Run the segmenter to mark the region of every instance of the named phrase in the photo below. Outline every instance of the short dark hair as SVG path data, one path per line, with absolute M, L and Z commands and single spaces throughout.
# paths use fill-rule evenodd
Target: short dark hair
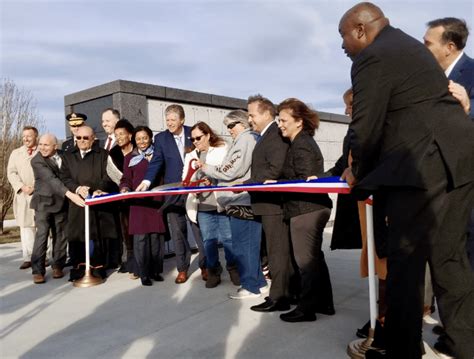
M 121 128 L 125 129 L 125 130 L 131 134 L 135 133 L 134 132 L 134 126 L 126 119 L 122 119 L 118 121 L 117 122 L 115 126 L 114 131 Z
M 308 107 L 305 103 L 298 99 L 294 98 L 288 98 L 279 104 L 278 109 L 279 112 L 283 110 L 290 110 L 293 118 L 297 119 L 302 120 L 303 128 L 302 130 L 312 136 L 314 136 L 316 130 L 319 126 L 320 121 L 319 116 L 316 111 Z
M 151 129 L 147 126 L 138 126 L 134 128 L 132 139 L 135 140 L 135 137 L 137 133 L 142 131 L 147 133 L 147 134 L 152 140 L 153 143 L 153 134 Z
M 462 50 L 465 46 L 469 35 L 469 31 L 466 24 L 466 20 L 451 17 L 442 18 L 433 20 L 427 23 L 428 28 L 433 28 L 441 26 L 445 29 L 442 35 L 442 41 L 445 43 L 449 42 L 453 42 L 458 50 Z
M 102 115 L 103 114 L 106 112 L 111 111 L 113 115 L 115 115 L 116 118 L 119 119 L 121 118 L 121 114 L 120 114 L 119 110 L 117 110 L 113 108 L 106 108 L 106 109 L 102 111 Z
M 165 115 L 169 113 L 175 113 L 180 117 L 178 118 L 183 119 L 185 118 L 185 114 L 184 109 L 181 105 L 175 104 L 171 104 L 173 105 L 169 105 L 165 110 Z
M 34 135 L 38 136 L 39 132 L 37 128 L 36 127 L 27 125 L 28 126 L 24 126 L 22 130 L 22 132 L 26 130 L 31 130 L 36 134 Z
M 260 94 L 255 94 L 257 95 L 249 96 L 247 103 L 248 104 L 254 103 L 257 102 L 258 104 L 258 109 L 260 113 L 262 113 L 268 110 L 272 118 L 276 118 L 276 110 L 275 106 L 268 98 L 264 97 Z

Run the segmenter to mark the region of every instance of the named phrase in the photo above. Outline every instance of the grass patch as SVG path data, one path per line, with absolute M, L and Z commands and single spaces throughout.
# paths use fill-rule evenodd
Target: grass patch
M 5 229 L 3 234 L 0 235 L 0 244 L 11 243 L 20 241 L 20 228 L 18 227 L 15 227 L 11 228 L 7 228 Z

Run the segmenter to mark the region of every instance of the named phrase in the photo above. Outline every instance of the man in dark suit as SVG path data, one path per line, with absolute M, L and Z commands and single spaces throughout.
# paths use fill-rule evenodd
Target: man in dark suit
M 290 251 L 289 229 L 283 218 L 282 200 L 280 195 L 273 193 L 261 193 L 253 192 L 251 196 L 251 203 L 254 214 L 260 217 L 266 241 L 268 260 L 272 281 L 269 295 L 263 303 L 251 307 L 252 310 L 262 312 L 284 311 L 290 309 L 289 298 L 289 287 L 290 277 L 293 273 Z M 255 148 L 252 154 L 251 177 L 246 183 L 264 182 L 266 180 L 278 180 L 281 176 L 289 145 L 282 137 L 275 121 L 276 109 L 271 101 L 260 95 L 248 97 L 248 105 L 249 121 L 254 131 L 259 134 Z
M 62 162 L 62 158 L 57 151 L 57 140 L 55 136 L 50 134 L 44 134 L 39 141 L 39 151 L 31 161 L 35 179 L 35 190 L 33 194 L 30 206 L 35 210 L 35 221 L 36 231 L 34 245 L 32 255 L 32 265 L 33 281 L 37 284 L 45 282 L 45 261 L 48 237 L 50 230 L 52 231 L 53 245 L 53 261 L 52 266 L 53 274 L 53 278 L 59 278 L 63 277 L 63 268 L 65 264 L 67 240 L 66 233 L 67 205 L 66 197 L 70 199 L 79 206 L 84 207 L 84 200 L 78 195 L 69 191 L 59 179 L 59 173 Z
M 451 80 L 450 85 L 453 89 L 453 95 L 458 98 L 466 111 L 474 122 L 474 60 L 465 54 L 463 50 L 466 44 L 468 38 L 469 32 L 465 21 L 460 19 L 448 17 L 427 22 L 428 28 L 423 39 L 425 44 L 433 54 L 445 73 L 449 80 Z M 456 84 L 461 85 L 466 91 L 468 98 L 464 99 L 458 95 L 461 92 L 456 91 Z
M 421 43 L 389 25 L 389 21 L 378 7 L 370 3 L 361 3 L 346 11 L 339 24 L 339 31 L 343 40 L 342 47 L 353 62 L 351 73 L 354 96 L 353 119 L 350 125 L 350 146 L 353 158 L 352 166 L 342 174 L 362 197 L 376 189 L 384 193 L 388 223 L 388 257 L 387 296 L 388 307 L 385 322 L 387 341 L 386 355 L 372 350 L 368 350 L 365 357 L 422 358 L 422 341 L 423 287 L 426 261 L 430 264 L 441 318 L 446 327 L 449 348 L 459 358 L 472 358 L 474 354 L 474 278 L 469 266 L 465 249 L 466 227 L 473 199 L 474 173 L 474 124 L 469 121 L 458 102 L 448 91 L 448 80 L 432 55 Z
M 182 178 L 185 150 L 187 148 L 191 148 L 192 144 L 190 139 L 191 133 L 190 127 L 184 125 L 185 119 L 185 115 L 183 107 L 175 104 L 167 107 L 165 111 L 167 130 L 157 134 L 154 138 L 154 152 L 153 157 L 149 164 L 145 177 L 141 184 L 137 187 L 136 191 L 143 191 L 149 189 L 151 184 L 155 182 L 160 172 L 164 170 L 164 184 L 175 183 L 180 183 Z M 187 236 L 187 227 L 185 213 L 184 201 L 180 201 L 166 209 L 170 235 L 173 241 L 176 259 L 178 274 L 175 281 L 178 284 L 186 282 L 188 278 L 188 270 L 190 265 L 191 249 Z M 204 251 L 200 234 L 194 231 L 196 241 L 199 248 L 201 274 L 204 280 L 206 276 Z

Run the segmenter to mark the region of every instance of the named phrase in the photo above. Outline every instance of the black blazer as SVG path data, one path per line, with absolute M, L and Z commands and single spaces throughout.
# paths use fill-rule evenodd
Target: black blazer
M 305 179 L 311 175 L 322 176 L 324 169 L 324 160 L 319 147 L 312 136 L 305 132 L 301 131 L 294 139 L 289 148 L 285 162 L 283 172 L 283 179 L 288 180 L 298 180 Z M 289 218 L 324 208 L 332 208 L 332 202 L 327 194 L 288 193 L 284 193 L 284 212 L 285 218 Z
M 274 121 L 264 134 L 258 141 L 252 153 L 251 176 L 245 183 L 261 183 L 268 179 L 277 179 L 282 178 L 283 168 L 290 142 L 282 137 L 276 123 Z M 254 214 L 259 215 L 273 215 L 282 213 L 282 197 L 279 193 L 250 192 L 251 199 L 251 203 Z
M 36 211 L 41 211 L 51 213 L 55 213 L 59 212 L 65 208 L 65 194 L 68 190 L 62 182 L 59 177 L 60 170 L 52 159 L 48 158 L 44 158 L 39 152 L 31 159 L 31 164 L 33 169 L 35 180 L 34 190 L 31 202 L 30 207 Z
M 448 91 L 448 80 L 429 50 L 417 40 L 390 26 L 386 26 L 369 46 L 359 53 L 354 60 L 351 73 L 354 97 L 352 121 L 350 125 L 350 146 L 353 158 L 352 169 L 359 182 L 355 189 L 367 189 L 371 190 L 380 186 L 408 186 L 425 189 L 429 186 L 432 169 L 428 168 L 426 158 L 439 148 L 452 185 L 457 187 L 474 180 L 474 124 L 468 118 L 457 101 Z

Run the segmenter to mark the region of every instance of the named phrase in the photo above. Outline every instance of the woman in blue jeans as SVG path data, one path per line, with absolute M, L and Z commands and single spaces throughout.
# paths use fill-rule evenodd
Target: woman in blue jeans
M 269 290 L 262 272 L 260 264 L 260 247 L 262 231 L 261 223 L 255 220 L 250 205 L 250 195 L 246 192 L 235 193 L 231 192 L 217 192 L 217 201 L 219 206 L 223 207 L 230 219 L 232 238 L 232 247 L 237 258 L 241 285 L 237 292 L 228 294 L 231 299 L 241 299 L 255 297 L 259 297 L 261 293 Z M 250 172 L 252 153 L 256 143 L 256 135 L 251 131 L 247 111 L 237 110 L 229 113 L 223 120 L 228 129 L 233 141 L 224 159 L 220 165 L 199 164 L 203 172 L 210 178 L 218 180 L 219 184 L 226 185 L 241 183 L 250 178 Z
M 218 208 L 216 197 L 216 192 L 206 192 L 195 195 L 189 194 L 186 203 L 186 208 L 189 219 L 194 223 L 198 222 L 202 237 L 206 256 L 206 266 L 208 271 L 208 275 L 206 283 L 206 288 L 213 288 L 220 284 L 221 280 L 222 267 L 219 260 L 218 241 L 223 244 L 226 262 L 226 266 L 233 284 L 240 285 L 240 281 L 235 256 L 233 252 L 231 230 L 229 217 L 224 213 L 222 208 Z M 209 126 L 203 122 L 198 122 L 191 129 L 191 140 L 196 149 L 186 155 L 183 170 L 183 180 L 187 178 L 190 172 L 190 165 L 196 168 L 193 160 L 199 161 L 210 165 L 220 165 L 227 152 L 227 146 L 224 140 L 217 136 Z M 189 180 L 194 181 L 201 180 L 201 183 L 208 185 L 213 183 L 200 171 L 196 171 Z

